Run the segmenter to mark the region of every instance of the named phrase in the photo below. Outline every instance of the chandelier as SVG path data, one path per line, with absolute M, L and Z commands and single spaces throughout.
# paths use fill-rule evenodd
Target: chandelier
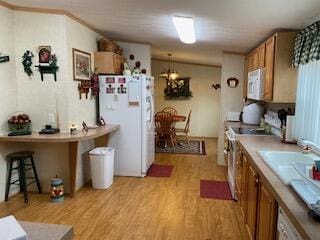
M 175 81 L 179 76 L 179 74 L 175 71 L 171 69 L 171 60 L 172 54 L 168 54 L 168 69 L 166 71 L 162 71 L 159 76 L 159 77 L 164 78 L 170 81 Z

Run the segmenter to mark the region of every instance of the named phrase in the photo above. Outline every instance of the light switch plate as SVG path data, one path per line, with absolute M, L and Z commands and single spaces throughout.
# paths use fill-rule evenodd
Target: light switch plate
M 48 115 L 49 119 L 49 123 L 55 123 L 55 114 L 53 113 L 49 113 Z

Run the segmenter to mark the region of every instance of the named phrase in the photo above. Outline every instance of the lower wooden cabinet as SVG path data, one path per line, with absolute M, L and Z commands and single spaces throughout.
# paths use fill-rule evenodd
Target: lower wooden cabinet
M 247 192 L 247 210 L 246 221 L 246 225 L 250 239 L 255 239 L 256 224 L 257 216 L 257 207 L 258 191 L 258 187 L 259 179 L 257 174 L 254 169 L 250 165 L 248 171 Z
M 259 188 L 259 197 L 258 201 L 257 220 L 257 230 L 256 239 L 263 240 L 271 240 L 276 239 L 276 235 L 277 213 L 277 204 L 275 200 L 268 190 L 266 186 L 261 182 L 260 181 Z
M 246 156 L 247 155 L 242 154 L 242 161 L 243 163 L 241 175 L 242 175 L 241 180 L 241 190 L 242 194 L 240 200 L 239 198 L 239 203 L 241 216 L 240 216 L 244 221 L 246 224 L 247 206 L 247 197 L 248 175 L 249 164 L 248 159 Z
M 240 193 L 238 199 L 238 215 L 239 219 L 246 227 L 249 239 L 254 240 L 254 239 L 261 240 L 271 240 L 276 239 L 277 208 L 277 203 L 268 187 L 260 178 L 259 174 L 251 163 L 249 158 L 246 154 L 242 153 L 242 157 L 238 160 L 241 164 L 241 184 L 239 184 L 238 190 Z

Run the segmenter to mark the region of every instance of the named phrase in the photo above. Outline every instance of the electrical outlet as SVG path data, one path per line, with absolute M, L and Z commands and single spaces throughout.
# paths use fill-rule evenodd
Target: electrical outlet
M 49 123 L 52 123 L 50 124 L 55 123 L 55 114 L 53 113 L 49 113 L 48 117 L 49 115 Z

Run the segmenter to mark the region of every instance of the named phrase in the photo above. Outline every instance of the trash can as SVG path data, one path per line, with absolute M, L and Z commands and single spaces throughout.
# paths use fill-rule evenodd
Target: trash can
M 89 152 L 91 169 L 92 183 L 93 188 L 96 189 L 106 189 L 111 186 L 113 182 L 114 166 L 114 150 L 116 150 L 112 147 L 99 147 L 94 149 Z

